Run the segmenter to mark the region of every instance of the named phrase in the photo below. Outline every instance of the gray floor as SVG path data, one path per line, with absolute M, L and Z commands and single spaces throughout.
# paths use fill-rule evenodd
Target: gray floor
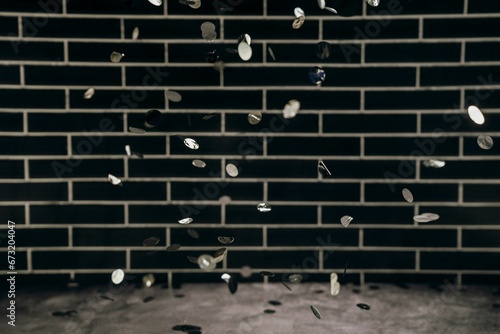
M 171 329 L 177 325 L 190 325 L 202 327 L 200 331 L 193 330 L 189 333 L 237 334 L 250 333 L 280 334 L 289 333 L 354 333 L 358 334 L 451 333 L 500 333 L 500 294 L 492 287 L 469 287 L 463 292 L 448 288 L 441 292 L 424 285 L 411 285 L 407 288 L 384 284 L 378 285 L 379 289 L 371 289 L 367 286 L 361 287 L 358 293 L 353 292 L 357 287 L 350 285 L 343 286 L 338 296 L 330 296 L 328 284 L 291 284 L 292 292 L 280 284 L 240 284 L 235 295 L 230 294 L 227 285 L 223 282 L 219 284 L 185 285 L 180 290 L 168 290 L 157 286 L 147 289 L 129 286 L 125 289 L 100 292 L 98 288 L 76 289 L 70 292 L 53 292 L 21 293 L 16 296 L 17 314 L 15 329 L 6 325 L 5 315 L 0 326 L 0 333 L 55 333 L 59 334 L 74 333 L 150 333 L 155 334 L 188 333 Z M 77 315 L 53 316 L 51 312 L 77 310 Z M 321 313 L 321 319 L 317 319 L 310 309 L 311 304 Z M 357 307 L 357 303 L 365 303 L 371 306 L 371 310 L 363 310 Z M 267 302 L 271 300 L 278 300 L 283 305 L 273 306 Z M 267 309 L 276 310 L 272 315 L 263 312 Z M 144 302 L 151 295 L 154 299 Z

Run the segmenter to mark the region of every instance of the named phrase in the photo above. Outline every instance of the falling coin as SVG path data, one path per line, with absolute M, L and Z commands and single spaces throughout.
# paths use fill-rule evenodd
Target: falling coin
M 344 216 L 340 219 L 341 223 L 344 227 L 346 227 L 353 221 L 353 217 L 347 215 L 345 216 Z
M 198 258 L 191 256 L 187 256 L 188 261 L 192 262 L 190 263 L 198 264 Z
M 219 242 L 223 244 L 230 244 L 234 242 L 235 238 L 233 237 L 229 237 L 219 236 L 218 239 Z
M 272 210 L 271 206 L 265 203 L 266 202 L 262 202 L 257 205 L 257 210 L 260 212 L 266 213 L 271 211 Z
M 228 195 L 224 195 L 219 198 L 219 202 L 223 204 L 227 204 L 231 202 L 232 201 L 231 197 L 227 196 Z
M 189 224 L 194 221 L 193 220 L 193 219 L 189 217 L 187 218 L 185 218 L 177 221 L 181 224 L 184 225 L 185 225 Z
M 358 307 L 363 310 L 370 310 L 371 307 L 368 304 L 360 303 L 356 305 Z
M 318 85 L 325 80 L 326 76 L 326 74 L 324 70 L 320 67 L 316 66 L 309 70 L 309 78 L 312 83 Z
M 468 107 L 468 112 L 469 116 L 473 122 L 479 125 L 482 125 L 485 121 L 484 115 L 478 107 L 472 105 Z
M 305 17 L 303 16 L 298 16 L 292 23 L 292 28 L 294 29 L 298 29 L 303 25 L 305 21 Z
M 140 32 L 138 27 L 135 27 L 133 30 L 132 34 L 132 38 L 133 40 L 137 40 L 139 36 L 139 34 Z
M 318 171 L 324 178 L 328 177 L 332 175 L 326 166 L 323 161 L 320 161 L 318 165 Z
M 204 120 L 208 120 L 214 117 L 215 117 L 216 113 L 213 113 L 206 115 L 201 118 Z
M 161 6 L 162 4 L 162 0 L 148 0 L 150 3 L 156 6 Z
M 129 158 L 132 154 L 132 152 L 130 146 L 130 145 L 126 145 L 125 148 L 126 153 Z
M 296 18 L 301 17 L 299 16 L 304 16 L 305 18 L 305 13 L 300 7 L 296 7 L 294 10 L 294 14 Z
M 214 63 L 218 61 L 219 61 L 219 56 L 216 50 L 209 50 L 205 55 L 205 59 L 210 63 Z
M 283 304 L 279 301 L 275 300 L 271 300 L 267 302 L 270 303 L 268 304 L 275 306 L 279 306 Z
M 240 58 L 244 61 L 249 61 L 252 56 L 252 50 L 251 46 L 244 41 L 243 41 L 238 44 L 238 54 Z
M 330 57 L 331 50 L 331 46 L 328 42 L 322 41 L 323 42 L 319 42 L 316 46 L 316 56 L 321 59 L 326 59 Z
M 431 221 L 432 221 L 428 216 L 422 215 L 417 215 L 413 217 L 414 221 L 421 223 L 427 223 Z
M 152 109 L 147 112 L 145 116 L 145 126 L 151 128 L 155 127 L 160 124 L 162 119 L 162 115 L 160 111 L 155 109 Z
M 440 168 L 444 167 L 446 163 L 445 161 L 430 159 L 423 161 L 423 164 L 425 167 Z
M 310 308 L 313 313 L 314 314 L 316 318 L 321 319 L 321 315 L 316 307 L 315 307 L 311 305 Z
M 270 309 L 266 309 L 265 308 L 264 313 L 269 314 L 273 314 L 277 311 Z
M 200 25 L 200 29 L 202 32 L 207 31 L 215 31 L 216 29 L 215 23 L 214 25 L 213 23 L 206 21 L 208 22 L 204 22 Z
M 169 252 L 174 252 L 180 249 L 181 247 L 181 245 L 179 244 L 172 244 L 170 245 L 165 249 Z
M 192 165 L 198 168 L 204 168 L 206 167 L 206 163 L 202 160 L 196 159 L 192 161 Z
M 183 141 L 185 146 L 193 150 L 195 150 L 199 149 L 199 145 L 194 139 L 190 138 L 185 138 Z
M 115 63 L 117 63 L 121 61 L 121 60 L 124 56 L 124 54 L 117 52 L 112 52 L 110 56 L 110 60 Z
M 274 273 L 273 273 L 269 271 L 261 271 L 260 274 L 261 276 L 266 277 L 273 277 L 275 276 Z
M 123 270 L 121 269 L 117 269 L 112 273 L 111 278 L 113 283 L 116 284 L 120 284 L 123 280 L 125 275 Z
M 112 184 L 116 186 L 116 185 L 120 185 L 121 187 L 122 183 L 122 180 L 111 174 L 108 174 L 108 181 L 112 183 Z
M 289 282 L 292 283 L 296 284 L 301 283 L 303 279 L 302 275 L 298 274 L 291 274 L 288 278 Z
M 231 276 L 229 274 L 225 273 L 221 276 L 222 281 L 223 280 L 227 283 L 228 283 Z
M 477 143 L 480 148 L 484 150 L 488 150 L 492 148 L 494 143 L 492 138 L 490 136 L 486 135 L 480 135 L 477 139 Z
M 290 291 L 293 291 L 285 282 L 281 281 L 281 284 Z
M 143 242 L 143 246 L 149 247 L 154 246 L 155 246 L 159 243 L 160 239 L 156 237 L 152 237 L 145 239 Z
M 254 113 L 249 113 L 247 117 L 248 122 L 252 125 L 255 125 L 261 122 L 262 118 L 262 116 L 261 112 L 252 112 Z
M 296 116 L 298 112 L 300 109 L 300 102 L 297 100 L 293 99 L 289 101 L 288 102 L 284 107 L 283 112 L 283 117 L 286 119 L 290 119 Z
M 199 239 L 199 235 L 197 231 L 195 229 L 189 228 L 187 231 L 188 235 L 195 239 Z
M 207 270 L 211 270 L 215 268 L 216 266 L 216 262 L 215 262 L 213 257 L 207 254 L 202 254 L 204 255 L 199 256 L 197 262 L 200 268 L 200 269 Z
M 130 132 L 137 134 L 142 134 L 146 133 L 146 131 L 142 129 L 133 127 L 130 126 L 129 129 Z
M 182 100 L 182 96 L 178 92 L 172 91 L 167 90 L 165 93 L 166 98 L 170 101 L 173 102 L 179 102 Z
M 252 268 L 249 266 L 243 266 L 240 270 L 240 275 L 244 278 L 250 278 L 252 276 L 253 272 Z
M 404 198 L 407 202 L 412 203 L 414 199 L 413 196 L 413 195 L 409 189 L 403 187 L 402 194 Z
M 91 99 L 95 93 L 95 92 L 94 88 L 89 88 L 84 94 L 84 99 Z
M 274 53 L 271 47 L 268 47 L 268 51 L 270 56 L 273 60 L 274 61 L 276 61 L 276 58 Z
M 230 163 L 226 165 L 226 171 L 229 176 L 233 177 L 237 177 L 239 173 L 238 169 L 234 164 Z
M 324 0 L 318 0 L 318 5 L 320 9 L 324 9 L 326 5 L 326 1 Z
M 201 6 L 201 0 L 190 0 L 188 3 L 189 6 L 194 9 L 199 9 Z
M 380 4 L 380 0 L 366 0 L 366 1 L 369 5 L 373 7 L 376 7 Z
M 148 288 L 152 286 L 156 280 L 154 275 L 152 274 L 146 274 L 148 275 L 144 275 L 142 278 L 143 285 Z
M 421 216 L 425 216 L 426 217 L 432 221 L 438 220 L 441 217 L 437 214 L 433 213 L 422 213 Z
M 334 8 L 330 7 L 325 7 L 324 9 L 329 11 L 335 14 L 339 14 L 338 13 Z

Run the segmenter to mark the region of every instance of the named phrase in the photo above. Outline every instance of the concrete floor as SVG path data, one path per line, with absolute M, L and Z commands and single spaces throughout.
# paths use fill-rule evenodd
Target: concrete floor
M 311 283 L 305 284 L 289 284 L 293 291 L 289 291 L 281 284 L 240 284 L 236 294 L 230 294 L 226 283 L 216 284 L 184 285 L 181 289 L 171 290 L 156 286 L 148 289 L 129 286 L 124 289 L 85 288 L 61 292 L 48 291 L 22 292 L 16 296 L 17 313 L 16 327 L 7 326 L 5 315 L 0 326 L 0 333 L 75 334 L 85 333 L 156 334 L 184 333 L 241 334 L 247 333 L 268 334 L 300 333 L 313 334 L 319 333 L 394 334 L 417 333 L 468 333 L 500 333 L 500 294 L 498 288 L 484 286 L 480 287 L 469 287 L 463 291 L 455 290 L 450 286 L 442 292 L 424 285 L 410 285 L 406 287 L 385 284 L 360 287 L 350 285 L 342 286 L 339 296 L 330 296 L 328 284 Z M 371 310 L 363 310 L 357 307 L 358 302 L 370 305 Z M 321 313 L 321 319 L 316 318 L 311 309 L 311 304 Z M 54 311 L 67 312 L 64 316 L 53 316 Z M 282 305 L 270 305 L 270 300 L 279 301 Z M 264 313 L 272 309 L 276 313 Z M 174 330 L 174 326 L 185 331 Z M 3 306 L 7 299 L 1 299 Z

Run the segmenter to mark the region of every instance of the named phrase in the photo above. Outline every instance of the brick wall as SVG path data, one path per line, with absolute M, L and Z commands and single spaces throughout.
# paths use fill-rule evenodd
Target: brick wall
M 161 282 L 218 281 L 222 272 L 238 272 L 243 265 L 280 274 L 306 272 L 308 280 L 327 281 L 329 272 L 347 273 L 341 281 L 441 281 L 447 277 L 465 283 L 498 281 L 500 262 L 500 2 L 471 0 L 429 1 L 382 1 L 377 9 L 362 1 L 328 0 L 340 15 L 320 10 L 314 1 L 246 0 L 205 0 L 198 11 L 173 0 L 158 8 L 143 0 L 3 1 L 0 8 L 0 210 L 5 234 L 8 219 L 16 223 L 17 271 L 26 282 L 108 281 L 113 269 L 122 268 L 132 275 L 154 273 Z M 221 247 L 217 236 L 234 236 L 226 261 L 211 273 L 203 272 L 185 258 L 213 252 Z M 144 114 L 151 108 L 163 111 L 162 124 L 140 135 L 128 131 L 129 126 L 144 128 Z M 247 32 L 252 38 L 253 57 L 245 63 L 234 53 L 237 37 Z M 291 98 L 301 101 L 301 110 L 294 119 L 282 119 L 282 108 Z M 470 103 L 479 106 L 486 115 L 485 125 L 475 125 L 465 113 Z M 218 36 L 214 42 L 203 41 L 199 25 L 206 21 L 216 24 Z M 327 79 L 318 87 L 308 81 L 308 69 L 322 65 Z M 293 8 L 303 7 L 307 20 L 299 30 L 292 29 Z M 424 225 L 414 222 L 413 215 L 425 212 L 438 213 L 441 219 Z M 217 50 L 225 68 L 220 72 L 204 59 L 209 50 Z M 318 41 L 331 43 L 331 57 L 321 60 L 315 55 Z M 491 150 L 481 150 L 475 140 L 483 133 L 497 141 Z M 422 162 L 430 158 L 447 161 L 442 169 L 426 168 Z M 182 102 L 169 102 L 165 96 L 166 88 L 182 93 Z M 247 113 L 261 111 L 264 119 L 257 125 L 248 124 Z M 239 177 L 231 178 L 224 170 L 230 161 L 240 167 Z M 182 145 L 185 137 L 194 138 L 201 146 L 196 152 Z M 316 167 L 322 159 L 333 177 L 321 178 Z M 161 239 L 157 247 L 143 247 L 142 240 L 153 236 Z M 144 159 L 126 157 L 125 144 L 144 155 Z M 411 190 L 416 201 L 407 204 L 400 192 L 405 187 Z M 255 207 L 262 200 L 273 206 L 270 213 L 260 213 Z M 107 180 L 108 172 L 123 180 L 123 187 L 112 186 Z M 114 50 L 126 55 L 120 63 L 111 63 L 109 57 Z M 183 245 L 179 252 L 166 252 L 164 246 L 175 243 Z M 339 223 L 344 214 L 355 218 L 346 229 Z M 208 165 L 203 169 L 194 168 L 190 161 L 201 158 Z M 189 225 L 180 225 L 177 220 L 190 216 L 195 220 Z M 84 99 L 84 92 L 91 87 L 96 91 L 92 99 Z M 201 237 L 194 239 L 186 231 L 194 228 Z M 133 28 L 140 28 L 139 39 L 132 40 Z M 247 280 L 263 280 L 258 274 Z

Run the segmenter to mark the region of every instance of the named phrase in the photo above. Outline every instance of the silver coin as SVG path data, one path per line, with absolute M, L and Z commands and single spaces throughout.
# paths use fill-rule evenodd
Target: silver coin
M 115 63 L 117 63 L 121 61 L 121 60 L 124 56 L 124 54 L 117 52 L 112 52 L 110 56 L 110 60 Z
M 134 127 L 131 127 L 130 125 L 129 130 L 131 132 L 137 134 L 142 134 L 146 133 L 146 131 L 142 129 Z
M 192 262 L 190 263 L 198 264 L 198 258 L 191 256 L 187 256 L 188 261 Z
M 199 149 L 199 145 L 194 139 L 190 138 L 185 138 L 184 141 L 183 140 L 185 146 L 193 150 L 195 150 Z
M 288 102 L 284 107 L 283 112 L 283 117 L 286 119 L 290 119 L 296 116 L 300 109 L 300 102 L 297 100 L 293 99 L 289 101 Z
M 180 244 L 172 244 L 170 245 L 165 249 L 169 252 L 173 252 L 178 250 L 182 247 L 181 246 Z
M 296 7 L 294 10 L 294 14 L 296 18 L 301 17 L 299 16 L 304 16 L 305 18 L 305 14 L 304 10 L 299 7 Z
M 112 184 L 116 186 L 116 185 L 120 185 L 121 187 L 122 183 L 122 180 L 115 176 L 111 174 L 108 174 L 108 181 Z
M 346 215 L 342 217 L 341 216 L 340 222 L 341 220 L 341 224 L 345 227 L 346 227 L 353 221 L 353 217 Z
M 132 38 L 133 40 L 137 40 L 139 36 L 140 31 L 138 27 L 135 27 L 133 30 L 132 34 Z
M 193 223 L 193 219 L 189 217 L 187 218 L 186 218 L 178 220 L 178 224 L 179 223 L 183 225 L 186 225 L 191 223 L 192 221 Z
M 480 109 L 477 107 L 472 105 L 468 107 L 468 114 L 472 121 L 477 124 L 480 125 L 484 124 L 485 120 L 484 116 Z
M 123 280 L 125 275 L 123 270 L 121 269 L 118 269 L 114 270 L 111 276 L 111 279 L 114 284 L 120 284 Z
M 404 198 L 407 202 L 412 203 L 414 199 L 413 195 L 409 189 L 403 187 L 402 194 Z
M 196 159 L 192 161 L 192 165 L 198 168 L 204 168 L 206 167 L 206 163 L 202 160 Z
M 84 99 L 91 99 L 95 93 L 95 92 L 94 88 L 89 88 L 84 94 Z
M 260 212 L 266 213 L 271 211 L 272 210 L 271 206 L 265 203 L 266 202 L 262 202 L 257 205 L 257 210 Z
M 332 175 L 330 171 L 329 171 L 327 167 L 324 163 L 323 161 L 320 161 L 318 165 L 318 171 L 324 178 L 329 177 Z
M 248 122 L 252 125 L 255 125 L 261 122 L 262 118 L 262 113 L 260 112 L 252 112 L 254 113 L 249 113 L 247 117 Z
M 199 235 L 197 231 L 195 229 L 189 228 L 187 231 L 188 235 L 195 239 L 199 239 Z
M 217 37 L 217 35 L 216 31 L 205 31 L 203 32 L 202 33 L 202 38 L 207 41 L 210 42 L 214 41 Z
M 274 61 L 276 61 L 276 58 L 274 53 L 271 47 L 268 47 L 268 51 L 270 56 L 273 60 Z
M 427 216 L 423 215 L 417 215 L 413 217 L 414 221 L 421 223 L 427 223 L 433 220 Z
M 199 9 L 201 6 L 201 0 L 190 0 L 188 4 L 191 8 L 195 9 Z
M 238 54 L 240 58 L 244 61 L 249 61 L 252 56 L 252 49 L 250 45 L 244 41 L 243 41 L 238 44 Z
M 370 310 L 371 308 L 368 304 L 360 303 L 355 306 L 359 307 L 361 309 L 366 310 Z
M 126 145 L 125 148 L 126 153 L 129 158 L 132 154 L 132 152 L 130 146 L 130 145 Z
M 366 1 L 370 6 L 375 7 L 379 6 L 380 2 L 380 0 L 366 0 Z
M 331 7 L 325 7 L 324 9 L 329 11 L 335 14 L 338 14 L 338 12 L 336 11 L 337 10 Z
M 430 159 L 423 161 L 423 164 L 425 167 L 440 168 L 444 167 L 446 163 L 445 161 Z
M 222 276 L 221 274 L 221 279 L 225 281 L 227 283 L 229 283 L 229 281 L 231 277 L 232 276 L 226 273 L 225 272 Z
M 211 255 L 205 254 L 199 256 L 197 262 L 200 268 L 200 269 L 207 270 L 211 270 L 215 268 L 216 267 L 216 263 Z
M 219 242 L 223 244 L 230 244 L 234 242 L 235 238 L 233 237 L 231 237 L 219 236 L 218 239 Z
M 486 135 L 480 135 L 477 139 L 477 143 L 480 148 L 484 150 L 488 150 L 492 148 L 494 143 L 492 138 L 490 136 Z
M 294 283 L 296 284 L 301 283 L 303 279 L 302 275 L 298 274 L 291 274 L 288 278 L 288 279 L 290 283 Z
M 207 115 L 206 115 L 201 118 L 204 120 L 208 120 L 216 116 L 216 113 L 212 113 Z
M 152 286 L 156 280 L 154 275 L 152 274 L 147 274 L 142 277 L 143 286 L 147 287 L 148 288 Z
M 226 171 L 229 176 L 233 177 L 237 177 L 239 173 L 239 171 L 237 167 L 234 164 L 230 163 L 226 165 Z
M 148 0 L 150 3 L 156 6 L 161 6 L 162 4 L 162 0 Z
M 332 296 L 335 296 L 339 294 L 340 292 L 340 287 L 341 287 L 339 282 L 336 282 L 331 285 L 331 290 L 330 292 Z
M 249 266 L 243 266 L 240 270 L 240 275 L 245 278 L 248 278 L 252 276 L 253 272 L 252 268 Z
M 321 59 L 327 59 L 330 57 L 331 51 L 331 46 L 328 42 L 322 41 L 323 42 L 319 42 L 316 46 L 316 56 Z
M 441 217 L 437 214 L 433 213 L 423 213 L 420 215 L 427 217 L 432 221 L 438 220 Z
M 202 32 L 207 31 L 215 31 L 216 29 L 216 25 L 211 22 L 206 21 L 208 22 L 204 22 L 200 25 L 200 29 Z
M 159 243 L 160 239 L 156 237 L 152 237 L 145 239 L 143 242 L 143 246 L 149 247 L 154 246 L 155 246 Z
M 298 16 L 292 23 L 292 28 L 294 29 L 298 29 L 303 25 L 305 21 L 305 17 L 303 16 Z
M 165 95 L 168 100 L 172 102 L 180 102 L 182 99 L 182 97 L 180 93 L 173 91 L 166 90 Z
M 250 35 L 248 34 L 243 34 L 239 36 L 237 42 L 238 44 L 242 42 L 246 42 L 249 45 L 251 45 L 252 40 Z
M 323 68 L 321 67 L 316 66 L 316 67 L 311 68 L 308 73 L 309 77 L 310 80 L 313 84 L 318 85 L 325 80 L 326 76 L 326 74 Z
M 326 5 L 326 1 L 324 0 L 318 0 L 318 5 L 320 9 L 324 9 Z
M 228 195 L 224 195 L 219 198 L 219 202 L 223 204 L 227 204 L 231 202 L 232 201 L 231 197 L 227 196 Z
M 311 305 L 310 308 L 316 318 L 321 319 L 321 315 L 317 308 Z

